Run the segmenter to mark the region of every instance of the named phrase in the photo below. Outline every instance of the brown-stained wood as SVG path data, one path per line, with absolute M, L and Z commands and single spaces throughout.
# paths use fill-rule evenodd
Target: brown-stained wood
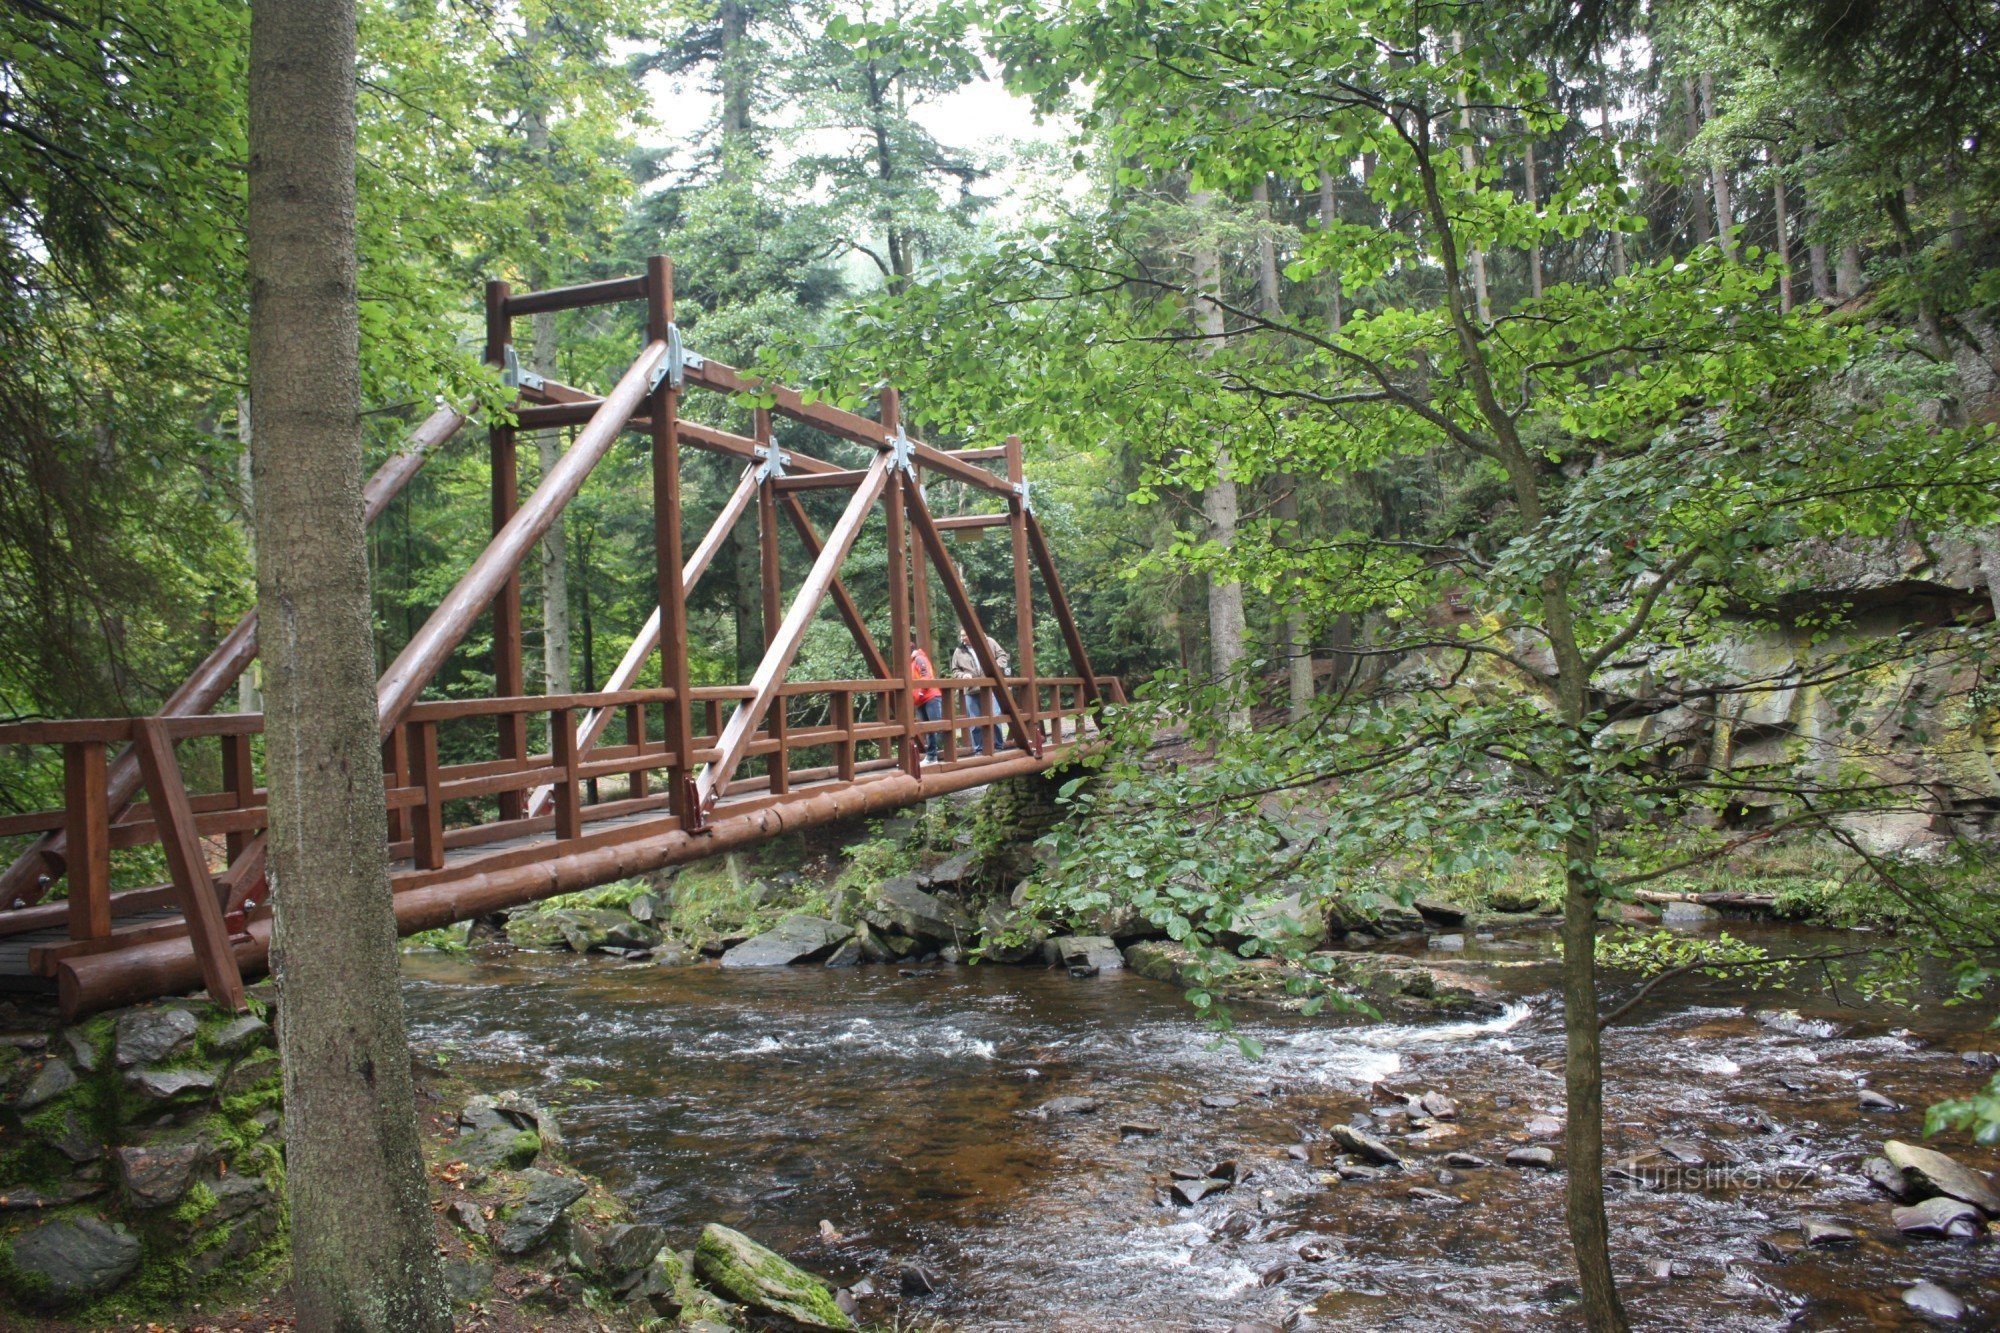
M 831 586 L 831 593 L 838 611 L 868 666 L 878 679 L 889 679 L 892 673 L 881 651 L 874 641 L 861 611 L 842 580 L 836 575 Z M 782 495 L 780 500 L 810 559 L 817 559 L 824 545 L 821 537 L 796 496 Z
M 682 541 L 683 523 L 679 451 L 679 391 L 670 376 L 662 380 L 650 404 L 656 564 L 656 599 L 660 614 L 661 679 L 675 693 L 664 709 L 664 745 L 676 758 L 668 774 L 668 790 L 684 832 L 698 831 L 705 815 L 690 768 L 692 726 L 689 688 L 689 651 Z M 648 338 L 664 342 L 672 329 L 674 313 L 673 270 L 666 256 L 652 256 L 647 265 Z
M 134 741 L 144 781 L 161 826 L 162 844 L 180 908 L 187 923 L 204 984 L 212 1000 L 226 1008 L 239 1011 L 245 1008 L 243 986 L 211 875 L 193 826 L 193 817 L 170 738 L 157 717 L 137 720 Z
M 1081 686 L 1085 699 L 1093 705 L 1101 702 L 1095 675 L 1047 542 L 1038 520 L 1031 512 L 1027 515 L 1026 528 L 1031 552 L 1042 575 L 1044 587 L 1049 596 L 1075 670 L 1079 673 Z
M 110 935 L 112 925 L 109 872 L 107 760 L 104 745 L 94 742 L 74 742 L 64 745 L 68 896 L 67 921 L 71 940 L 92 940 Z

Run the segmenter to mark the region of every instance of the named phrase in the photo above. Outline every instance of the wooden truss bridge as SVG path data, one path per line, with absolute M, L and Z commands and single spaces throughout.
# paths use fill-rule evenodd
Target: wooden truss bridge
M 904 807 L 927 797 L 1054 765 L 1095 727 L 1098 707 L 1123 700 L 1116 680 L 1095 677 L 1025 483 L 1021 443 L 947 451 L 907 435 L 894 389 L 882 392 L 879 422 L 744 376 L 683 346 L 674 320 L 671 265 L 655 257 L 642 276 L 524 294 L 492 281 L 486 291 L 486 356 L 518 391 L 513 423 L 489 422 L 493 537 L 378 681 L 387 794 L 385 828 L 397 925 L 405 935 L 753 843 L 797 827 Z M 262 714 L 212 712 L 257 655 L 254 609 L 152 716 L 0 725 L 0 745 L 60 747 L 66 780 L 62 808 L 0 817 L 0 836 L 30 843 L 0 876 L 0 986 L 56 991 L 70 1016 L 203 986 L 221 1003 L 241 1005 L 244 978 L 266 967 L 273 905 L 265 864 L 266 794 L 260 782 Z M 650 439 L 659 606 L 601 691 L 556 696 L 527 693 L 523 659 L 520 567 L 624 431 Z M 733 528 L 754 507 L 758 529 L 766 651 L 747 683 L 691 685 L 686 602 Z M 644 348 L 603 398 L 518 370 L 510 333 L 515 317 L 628 301 L 647 303 Z M 980 617 L 945 543 L 949 531 L 1005 527 L 1012 538 L 1014 674 L 1000 672 Z M 906 646 L 913 638 L 935 657 L 928 579 L 934 575 L 978 654 L 981 678 L 923 682 L 943 691 L 943 717 L 920 719 Z M 683 539 L 681 453 L 688 446 L 742 461 L 742 475 L 714 523 L 688 553 Z M 884 652 L 840 572 L 877 506 L 885 519 L 890 643 Z M 868 666 L 867 679 L 800 681 L 790 676 L 809 624 L 830 599 Z M 364 487 L 371 522 L 467 420 L 448 407 L 427 418 Z M 424 700 L 423 691 L 481 616 L 491 613 L 493 698 Z M 693 388 L 763 396 L 749 437 L 682 419 L 682 398 Z M 580 425 L 567 450 L 524 501 L 516 479 L 516 431 Z M 772 412 L 862 449 L 866 465 L 848 467 L 774 443 Z M 1031 573 L 1037 571 L 1076 675 L 1037 674 Z M 925 476 L 948 479 L 1005 505 L 996 513 L 934 518 L 925 499 Z M 112 853 L 157 846 L 168 882 L 114 890 Z M 997 704 L 1005 741 L 973 756 L 967 703 L 974 692 Z M 779 558 L 781 515 L 812 563 L 786 606 Z M 803 491 L 847 491 L 839 519 L 822 535 L 800 501 Z M 440 732 L 456 756 L 472 737 L 483 758 L 441 763 Z M 216 790 L 191 791 L 185 770 L 219 774 Z M 220 765 L 188 756 L 205 745 L 219 748 Z M 637 686 L 656 656 L 660 685 Z M 932 735 L 941 743 L 938 763 L 923 762 Z

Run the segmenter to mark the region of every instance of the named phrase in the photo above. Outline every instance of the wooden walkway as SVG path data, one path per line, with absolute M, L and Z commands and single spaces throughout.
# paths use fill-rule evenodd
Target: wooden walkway
M 1057 763 L 1093 736 L 1102 707 L 1123 701 L 1117 680 L 1095 676 L 1029 495 L 1021 444 L 940 450 L 907 434 L 895 390 L 884 390 L 876 420 L 760 384 L 684 348 L 673 319 L 671 266 L 657 257 L 640 277 L 515 296 L 503 282 L 487 287 L 488 357 L 520 392 L 513 419 L 487 423 L 495 534 L 379 680 L 390 880 L 399 930 L 409 933 L 754 843 L 802 826 L 876 813 Z M 0 818 L 0 838 L 28 844 L 0 876 L 0 989 L 54 989 L 71 1015 L 202 986 L 221 1003 L 241 1005 L 243 978 L 267 965 L 270 921 L 260 714 L 213 713 L 257 653 L 255 614 L 239 625 L 154 716 L 0 725 L 0 745 L 56 747 L 66 776 L 63 807 Z M 659 605 L 601 691 L 557 696 L 528 694 L 522 648 L 520 567 L 621 433 L 637 430 L 651 439 Z M 748 682 L 701 687 L 690 683 L 686 601 L 733 529 L 754 510 L 759 542 L 766 653 Z M 516 371 L 511 324 L 525 315 L 622 301 L 647 303 L 645 346 L 617 385 L 603 398 Z M 1012 670 L 1005 670 L 944 540 L 947 532 L 1004 528 L 1012 544 Z M 682 444 L 742 461 L 742 477 L 715 521 L 688 552 L 683 543 L 679 464 Z M 830 603 L 871 674 L 855 680 L 797 681 L 790 675 L 808 628 Z M 879 512 L 885 531 L 887 652 L 840 575 L 863 527 Z M 368 483 L 363 502 L 372 521 L 466 419 L 441 408 Z M 493 698 L 424 699 L 425 690 L 480 617 L 491 617 Z M 965 630 L 982 674 L 972 679 L 914 680 L 905 647 L 915 641 L 938 661 L 930 579 L 955 613 L 943 642 Z M 748 437 L 682 419 L 682 395 L 693 388 L 764 395 Z M 524 499 L 516 481 L 516 430 L 580 426 L 561 460 Z M 776 444 L 772 413 L 803 423 L 866 455 L 851 466 Z M 1034 642 L 1036 574 L 1073 669 L 1069 676 L 1039 675 Z M 928 473 L 1001 505 L 986 512 L 933 517 L 922 485 Z M 809 490 L 847 493 L 838 520 L 822 535 L 800 499 Z M 786 531 L 811 567 L 796 589 L 784 586 L 780 556 Z M 165 866 L 165 882 L 113 890 L 136 862 Z M 189 791 L 183 767 L 221 775 L 213 790 Z M 919 689 L 940 691 L 941 716 L 927 719 L 915 703 Z M 1002 738 L 994 755 L 971 755 L 975 727 Z M 194 767 L 182 751 L 213 745 L 220 762 Z M 656 663 L 659 687 L 636 687 Z

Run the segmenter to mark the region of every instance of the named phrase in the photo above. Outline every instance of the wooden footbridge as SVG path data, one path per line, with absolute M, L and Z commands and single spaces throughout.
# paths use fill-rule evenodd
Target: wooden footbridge
M 656 257 L 642 276 L 517 295 L 502 281 L 488 284 L 486 356 L 518 391 L 512 420 L 489 421 L 493 537 L 378 681 L 391 887 L 399 931 L 407 934 L 754 843 L 794 828 L 903 807 L 935 795 L 1054 765 L 1094 728 L 1099 706 L 1122 699 L 1116 680 L 1095 677 L 1026 487 L 1021 442 L 947 451 L 906 433 L 894 389 L 881 393 L 879 421 L 758 382 L 684 347 L 674 321 L 671 265 Z M 0 817 L 0 838 L 29 842 L 0 878 L 0 986 L 55 990 L 70 1016 L 203 985 L 220 1002 L 240 1005 L 244 980 L 266 967 L 273 902 L 265 864 L 266 794 L 260 780 L 262 714 L 213 712 L 256 656 L 258 630 L 253 610 L 153 716 L 0 725 L 0 745 L 60 747 L 66 783 L 62 808 Z M 523 658 L 520 567 L 624 431 L 650 439 L 659 606 L 601 691 L 556 696 L 527 693 Z M 691 685 L 686 601 L 735 525 L 756 510 L 766 652 L 747 683 Z M 627 301 L 647 303 L 644 348 L 603 398 L 518 370 L 510 332 L 516 317 Z M 947 549 L 947 532 L 1004 527 L 1012 539 L 1013 674 L 1003 674 L 988 648 L 987 629 Z M 980 659 L 981 678 L 924 682 L 944 691 L 942 718 L 920 718 L 906 645 L 914 639 L 936 660 L 928 579 L 935 577 Z M 741 480 L 691 553 L 683 545 L 681 452 L 686 446 L 741 460 Z M 871 673 L 866 679 L 799 681 L 790 676 L 808 627 L 830 599 Z M 435 412 L 367 483 L 363 500 L 371 522 L 467 420 L 449 407 Z M 887 651 L 840 575 L 861 531 L 879 507 L 887 536 Z M 493 698 L 424 699 L 423 692 L 477 621 L 491 613 Z M 691 389 L 760 395 L 750 437 L 683 419 L 682 400 Z M 516 431 L 580 426 L 566 452 L 524 500 L 516 479 Z M 1049 678 L 1036 672 L 1033 595 L 1036 571 L 1076 675 Z M 809 425 L 859 456 L 850 466 L 776 444 L 772 413 Z M 1002 508 L 936 518 L 925 500 L 925 477 L 950 479 Z M 968 703 L 997 702 L 1005 742 L 974 756 Z M 812 564 L 786 605 L 780 562 L 781 515 Z M 164 868 L 165 883 L 113 889 L 113 854 Z M 822 535 L 800 499 L 814 489 L 848 493 L 837 521 Z M 190 790 L 186 770 L 220 774 L 214 790 Z M 205 745 L 219 748 L 220 764 L 183 762 Z M 475 745 L 480 757 L 441 762 L 440 734 L 455 758 Z M 657 659 L 659 685 L 638 687 Z

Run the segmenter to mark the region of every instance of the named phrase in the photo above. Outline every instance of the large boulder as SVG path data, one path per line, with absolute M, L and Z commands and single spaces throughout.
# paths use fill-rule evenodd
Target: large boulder
M 957 943 L 975 932 L 975 923 L 962 907 L 945 897 L 925 891 L 914 877 L 899 876 L 883 882 L 876 890 L 874 902 L 862 909 L 863 918 L 880 931 L 941 943 Z
M 1097 971 L 1119 970 L 1125 966 L 1124 957 L 1112 939 L 1105 936 L 1059 936 L 1050 939 L 1043 946 L 1043 956 L 1048 965 L 1091 969 Z
M 1021 963 L 1039 957 L 1046 937 L 1046 929 L 1032 913 L 990 902 L 983 911 L 979 921 L 981 936 L 981 957 L 986 961 L 1003 964 Z
M 817 917 L 794 915 L 785 918 L 772 930 L 739 944 L 725 952 L 721 960 L 724 967 L 778 966 L 823 960 L 854 933 L 851 927 Z
M 1328 917 L 1324 909 L 1306 904 L 1302 893 L 1295 892 L 1245 905 L 1239 912 L 1232 931 L 1223 932 L 1219 942 L 1233 950 L 1250 938 L 1292 942 L 1309 949 L 1324 943 L 1329 933 Z
M 1923 1192 L 1946 1195 L 1973 1205 L 1990 1216 L 2000 1217 L 2000 1194 L 1983 1175 L 1934 1150 L 1893 1140 L 1884 1143 L 1884 1154 L 1888 1161 L 1919 1185 L 1927 1187 Z
M 31 1079 L 14 1104 L 16 1112 L 27 1112 L 51 1102 L 75 1086 L 78 1081 L 74 1072 L 66 1062 L 58 1058 L 50 1058 Z
M 551 948 L 561 945 L 579 953 L 607 949 L 651 949 L 663 940 L 660 930 L 649 922 L 637 920 L 627 912 L 611 908 L 560 908 L 534 912 L 518 913 L 508 919 L 507 938 L 518 947 Z
M 852 1330 L 856 1327 L 850 1316 L 841 1309 L 828 1284 L 736 1231 L 716 1224 L 705 1225 L 694 1252 L 697 1274 L 712 1290 L 753 1309 L 814 1329 Z
M 11 1246 L 13 1267 L 35 1288 L 57 1303 L 81 1302 L 114 1290 L 139 1265 L 142 1243 L 123 1228 L 85 1214 L 46 1222 L 13 1236 Z
M 492 1226 L 491 1232 L 497 1252 L 509 1256 L 525 1254 L 539 1247 L 551 1238 L 567 1209 L 584 1196 L 588 1189 L 582 1181 L 534 1169 L 521 1172 L 519 1199 L 504 1208 Z
M 114 1153 L 120 1181 L 132 1206 L 137 1209 L 153 1209 L 173 1205 L 184 1196 L 192 1182 L 195 1169 L 211 1154 L 207 1145 L 195 1138 L 176 1142 L 157 1142 L 119 1147 Z

